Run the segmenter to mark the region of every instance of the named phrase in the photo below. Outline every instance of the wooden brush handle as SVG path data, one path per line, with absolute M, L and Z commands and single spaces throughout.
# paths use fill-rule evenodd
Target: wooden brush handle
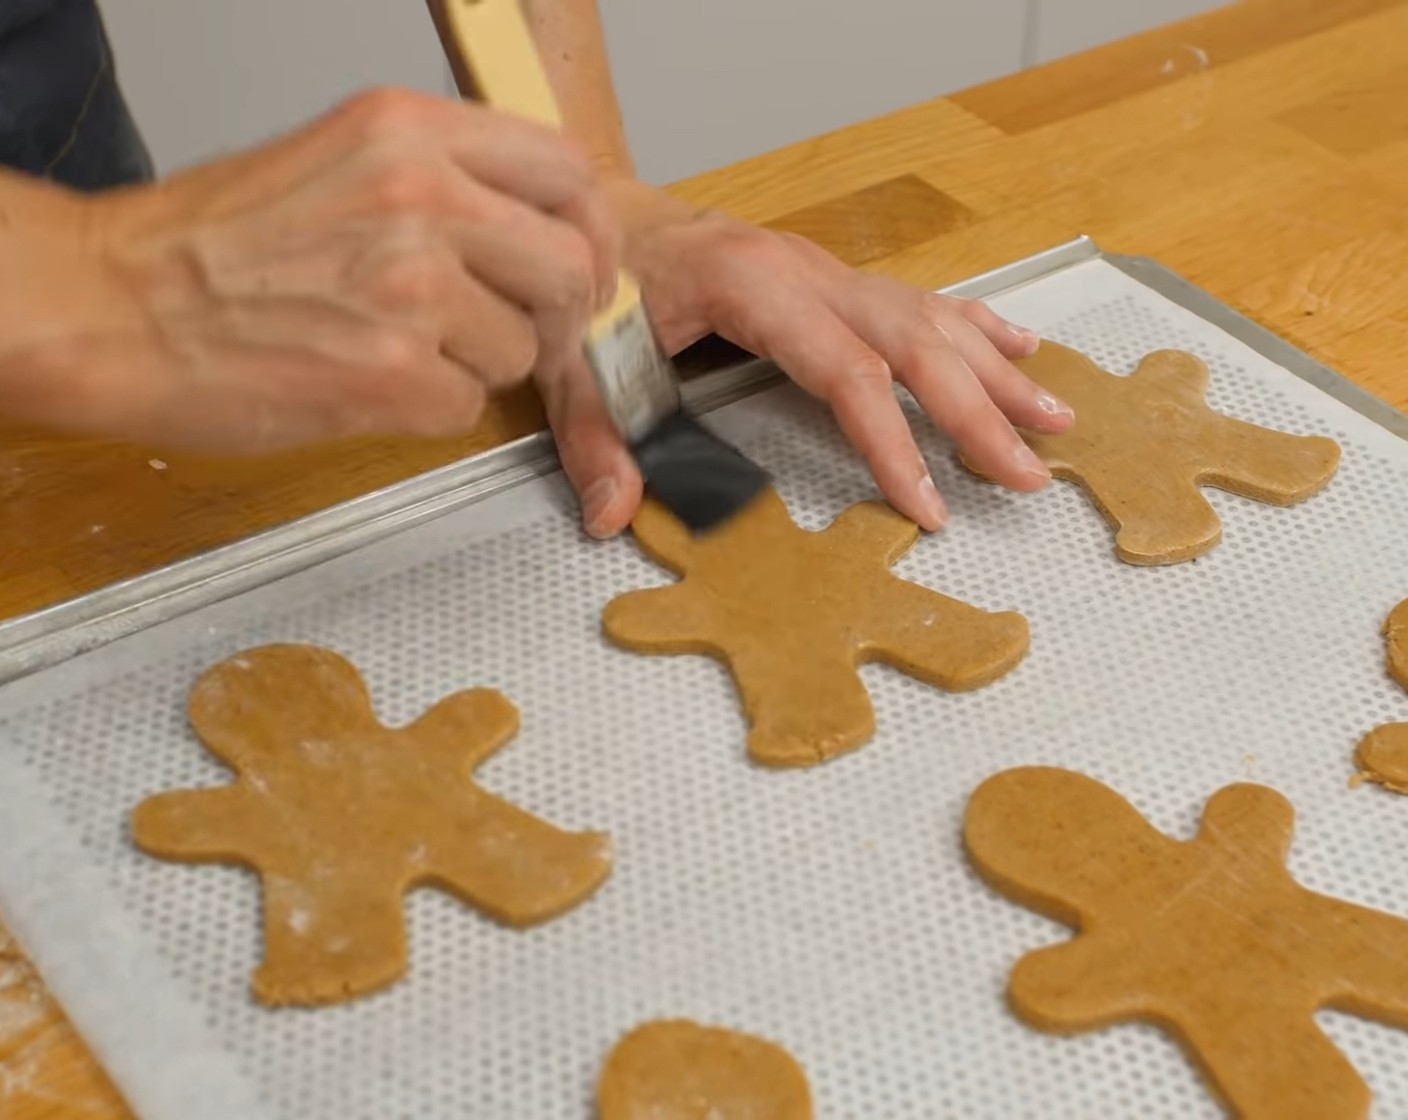
M 551 85 L 518 0 L 426 0 L 461 95 L 560 129 L 563 124 Z
M 462 96 L 539 121 L 559 130 L 563 124 L 552 89 L 519 0 L 426 0 Z M 611 332 L 622 319 L 638 312 L 642 295 L 634 277 L 623 271 L 619 273 L 614 303 L 594 317 L 590 334 L 593 338 Z

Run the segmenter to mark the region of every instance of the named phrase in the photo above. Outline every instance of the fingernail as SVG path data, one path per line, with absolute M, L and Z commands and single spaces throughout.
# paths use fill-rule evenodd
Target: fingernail
M 588 534 L 599 539 L 611 535 L 611 530 L 606 518 L 619 490 L 619 486 L 614 476 L 608 475 L 591 484 L 584 493 L 582 499 L 584 526 Z
M 924 527 L 932 531 L 943 527 L 948 518 L 948 510 L 931 476 L 926 472 L 919 482 L 919 501 L 924 517 Z
M 1043 413 L 1054 418 L 1061 417 L 1074 418 L 1074 411 L 1069 405 L 1047 392 L 1043 391 L 1036 396 L 1036 405 Z
M 1015 336 L 1025 341 L 1032 342 L 1039 342 L 1039 336 L 1037 332 L 1031 329 L 1010 322 L 1006 322 L 1007 329 Z
M 1051 476 L 1049 469 L 1025 443 L 1019 443 L 1014 450 L 1013 459 L 1016 466 L 1024 473 L 1043 480 L 1049 480 Z

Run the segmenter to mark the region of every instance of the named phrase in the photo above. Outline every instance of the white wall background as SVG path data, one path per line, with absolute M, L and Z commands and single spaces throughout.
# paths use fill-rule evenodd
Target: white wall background
M 600 0 L 629 133 L 644 179 L 669 181 L 1218 5 L 1216 0 L 741 0 Z M 311 117 L 353 91 L 374 84 L 399 84 L 442 93 L 452 89 L 423 0 L 100 0 L 114 41 L 120 78 L 160 168 L 165 170 L 262 139 Z

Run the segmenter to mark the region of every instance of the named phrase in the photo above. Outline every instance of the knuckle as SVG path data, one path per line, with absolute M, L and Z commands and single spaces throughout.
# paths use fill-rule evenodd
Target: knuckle
M 472 378 L 460 377 L 437 393 L 427 393 L 424 402 L 409 415 L 405 426 L 409 435 L 431 439 L 446 438 L 463 434 L 473 428 L 482 414 L 485 404 L 485 392 Z
M 551 273 L 553 279 L 548 295 L 549 305 L 557 309 L 570 310 L 590 305 L 595 287 L 596 263 L 592 248 L 584 237 L 573 237 L 566 240 L 562 246 L 556 268 Z
M 921 293 L 918 302 L 918 318 L 927 326 L 931 328 L 942 325 L 945 321 L 952 321 L 956 315 L 964 315 L 964 302 L 938 293 L 926 291 Z
M 348 112 L 364 134 L 370 137 L 394 136 L 402 133 L 420 118 L 428 100 L 426 96 L 411 90 L 394 86 L 382 86 L 370 89 L 356 95 L 348 102 Z
M 399 310 L 419 308 L 438 303 L 444 295 L 446 284 L 442 271 L 428 255 L 419 253 L 401 253 L 387 259 L 376 272 L 372 284 L 372 294 L 377 303 L 385 307 Z
M 788 230 L 779 231 L 774 235 L 782 244 L 791 248 L 809 250 L 815 248 L 817 243 L 804 235 Z
M 887 361 L 875 351 L 868 351 L 854 359 L 850 366 L 850 376 L 854 381 L 864 384 L 889 384 L 892 380 L 892 371 Z
M 871 396 L 878 390 L 888 391 L 894 381 L 889 363 L 877 353 L 867 350 L 844 364 L 838 376 L 833 380 L 827 402 L 836 405 L 843 405 L 850 400 L 861 400 Z
M 739 224 L 729 224 L 722 236 L 723 247 L 744 264 L 765 268 L 776 264 L 780 256 L 782 243 L 777 235 L 756 227 Z
M 386 325 L 378 328 L 368 337 L 366 359 L 376 368 L 394 376 L 404 375 L 421 367 L 431 356 L 431 346 L 427 340 L 408 328 Z M 373 388 L 373 396 L 380 396 L 377 387 L 383 392 L 392 389 L 388 382 L 367 381 L 367 385 Z
M 1005 419 L 986 394 L 970 398 L 964 398 L 951 402 L 945 412 L 944 425 L 957 442 L 967 445 L 980 439 L 985 431 L 1006 423 Z
M 504 343 L 504 362 L 503 377 L 510 382 L 518 382 L 527 377 L 538 363 L 539 346 L 538 341 L 538 333 L 525 323 L 519 330 L 510 332 Z
M 497 354 L 492 362 L 487 363 L 483 372 L 487 383 L 494 387 L 516 383 L 526 378 L 538 363 L 540 348 L 538 333 L 532 324 L 525 319 L 517 319 L 513 324 L 502 332 Z
M 383 215 L 401 215 L 422 213 L 439 209 L 446 191 L 440 176 L 430 169 L 416 164 L 397 159 L 383 162 L 373 172 L 367 185 L 367 191 L 372 210 Z

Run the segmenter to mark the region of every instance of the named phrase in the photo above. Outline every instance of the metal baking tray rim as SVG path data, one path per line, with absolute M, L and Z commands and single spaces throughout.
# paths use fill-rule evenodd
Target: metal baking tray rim
M 0 624 L 0 685 L 136 632 L 331 559 L 559 469 L 552 437 L 544 430 L 262 532 Z M 1408 439 L 1408 417 L 1301 350 L 1151 259 L 1106 253 L 1086 235 L 941 289 L 946 295 L 987 300 L 1098 258 L 1214 325 L 1257 352 L 1399 436 Z M 753 358 L 709 372 L 685 384 L 685 400 L 694 411 L 706 413 L 771 386 L 783 378 L 772 363 Z

